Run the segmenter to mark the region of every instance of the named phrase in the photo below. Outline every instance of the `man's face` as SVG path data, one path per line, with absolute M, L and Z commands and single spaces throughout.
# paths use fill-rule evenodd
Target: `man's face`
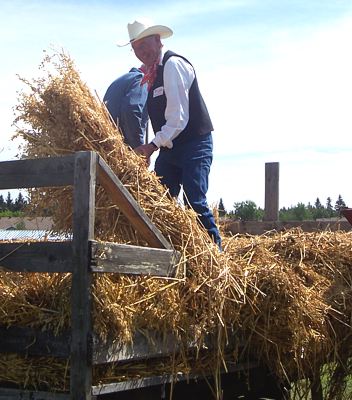
M 132 42 L 132 47 L 137 58 L 141 61 L 147 66 L 153 65 L 157 60 L 160 54 L 161 44 L 159 35 L 152 35 Z

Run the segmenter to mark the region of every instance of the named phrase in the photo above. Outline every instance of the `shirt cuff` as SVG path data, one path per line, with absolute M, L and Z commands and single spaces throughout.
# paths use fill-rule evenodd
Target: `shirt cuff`
M 173 145 L 172 140 L 168 140 L 166 141 L 162 140 L 162 138 L 157 134 L 159 133 L 158 131 L 153 140 L 153 142 L 158 148 L 162 147 L 166 147 L 170 149 L 174 146 Z

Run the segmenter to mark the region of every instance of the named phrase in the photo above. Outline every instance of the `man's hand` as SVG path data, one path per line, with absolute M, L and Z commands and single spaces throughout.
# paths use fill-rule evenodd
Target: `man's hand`
M 141 145 L 135 148 L 134 150 L 137 154 L 141 154 L 143 156 L 148 160 L 149 160 L 154 151 L 158 150 L 157 146 L 152 143 L 147 144 Z

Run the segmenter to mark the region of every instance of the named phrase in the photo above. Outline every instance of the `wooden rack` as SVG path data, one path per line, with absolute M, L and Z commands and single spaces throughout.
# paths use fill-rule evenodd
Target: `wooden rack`
M 142 335 L 136 341 L 137 345 L 133 347 L 129 346 L 119 347 L 100 342 L 94 335 L 92 328 L 92 274 L 111 272 L 123 274 L 142 274 L 167 277 L 172 275 L 180 256 L 153 224 L 134 199 L 100 156 L 93 152 L 78 152 L 68 156 L 0 162 L 0 189 L 11 189 L 41 187 L 73 186 L 73 230 L 72 240 L 60 242 L 0 243 L 0 265 L 7 270 L 21 272 L 72 273 L 71 302 L 71 329 L 68 333 L 57 336 L 27 328 L 0 327 L 0 352 L 70 358 L 70 393 L 39 392 L 4 388 L 0 388 L 0 397 L 9 400 L 25 399 L 38 400 L 53 399 L 90 400 L 95 399 L 98 395 L 132 388 L 136 383 L 113 384 L 96 387 L 92 386 L 92 365 L 120 360 L 135 359 L 170 353 L 175 344 L 172 338 L 152 347 Z M 144 239 L 150 247 L 132 246 L 105 242 L 94 241 L 95 198 L 96 182 L 104 187 L 121 211 Z M 139 382 L 140 386 L 155 384 L 155 378 Z M 165 379 L 160 377 L 159 383 Z

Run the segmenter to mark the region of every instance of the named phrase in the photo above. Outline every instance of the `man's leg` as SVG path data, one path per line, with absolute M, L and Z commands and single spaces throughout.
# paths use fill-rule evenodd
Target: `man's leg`
M 170 151 L 165 151 L 161 150 L 155 162 L 155 168 L 154 168 L 156 175 L 161 178 L 161 183 L 166 186 L 169 190 L 171 197 L 178 197 L 179 193 L 180 193 L 181 183 L 182 170 L 178 167 L 172 163 Z
M 187 143 L 185 150 L 184 149 L 182 182 L 186 200 L 198 215 L 200 221 L 219 248 L 221 249 L 221 238 L 212 213 L 207 203 L 206 194 L 208 190 L 208 178 L 212 161 L 212 134 L 198 138 L 194 141 Z

